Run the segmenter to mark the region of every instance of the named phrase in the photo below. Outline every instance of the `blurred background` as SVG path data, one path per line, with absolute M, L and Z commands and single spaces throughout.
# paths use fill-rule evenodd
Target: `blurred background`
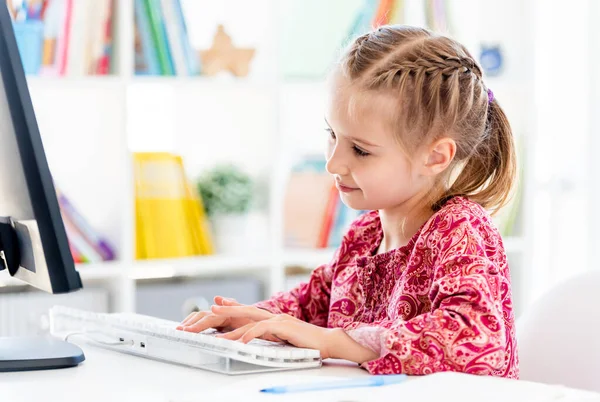
M 518 146 L 520 178 L 515 198 L 495 219 L 502 232 L 511 270 L 514 302 L 517 316 L 549 288 L 581 272 L 598 269 L 600 257 L 599 213 L 595 203 L 600 197 L 599 167 L 594 158 L 600 149 L 600 29 L 600 2 L 591 0 L 255 0 L 7 0 L 44 145 L 57 190 L 73 256 L 86 289 L 67 295 L 51 296 L 26 288 L 0 271 L 0 335 L 17 335 L 45 329 L 44 312 L 53 304 L 71 305 L 95 311 L 131 311 L 179 320 L 193 310 L 206 308 L 217 293 L 249 304 L 305 280 L 314 268 L 329 261 L 344 231 L 357 214 L 342 205 L 324 169 L 324 78 L 344 46 L 354 37 L 380 24 L 397 23 L 422 26 L 453 36 L 465 45 L 485 70 L 485 80 L 509 116 Z

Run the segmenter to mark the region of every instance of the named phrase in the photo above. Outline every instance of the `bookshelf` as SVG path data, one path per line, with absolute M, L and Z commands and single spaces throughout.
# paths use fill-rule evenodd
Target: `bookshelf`
M 298 265 L 313 268 L 328 261 L 334 252 L 330 249 L 318 250 L 287 249 L 283 242 L 283 204 L 287 173 L 294 157 L 300 154 L 320 152 L 324 141 L 322 122 L 323 85 L 319 79 L 285 79 L 276 51 L 282 25 L 278 16 L 283 4 L 294 0 L 257 0 L 251 3 L 268 23 L 259 41 L 263 46 L 256 60 L 257 73 L 247 78 L 215 77 L 151 77 L 134 75 L 133 39 L 134 0 L 119 0 L 115 2 L 114 74 L 109 76 L 61 77 L 57 78 L 30 76 L 28 80 L 50 166 L 56 180 L 94 227 L 112 241 L 120 257 L 117 261 L 77 266 L 85 283 L 104 284 L 111 289 L 112 305 L 116 311 L 135 311 L 135 293 L 139 280 L 178 277 L 206 278 L 251 276 L 261 278 L 266 286 L 266 295 L 285 288 L 287 267 Z M 252 174 L 264 178 L 268 184 L 267 207 L 258 212 L 266 229 L 259 242 L 240 254 L 146 261 L 135 261 L 134 256 L 134 210 L 132 176 L 132 151 L 161 149 L 175 152 L 183 156 L 188 175 L 192 178 L 216 162 L 234 160 Z M 515 304 L 525 304 L 526 279 L 523 272 L 530 258 L 531 232 L 526 219 L 520 219 L 520 235 L 504 239 L 513 274 Z M 504 104 L 510 104 L 509 117 L 514 116 L 521 136 L 530 129 L 521 109 L 526 106 L 522 100 L 529 89 L 517 82 L 498 80 L 489 84 Z M 530 209 L 530 177 L 526 176 L 523 211 Z M 13 279 L 0 275 L 0 285 L 9 286 L 18 285 Z M 197 7 L 208 7 L 215 2 L 198 1 Z M 245 2 L 230 0 L 216 8 Z

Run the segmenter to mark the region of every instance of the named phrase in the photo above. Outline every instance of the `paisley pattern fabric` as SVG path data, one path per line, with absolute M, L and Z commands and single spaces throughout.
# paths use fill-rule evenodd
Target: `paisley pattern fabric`
M 275 313 L 285 313 L 321 327 L 341 328 L 358 343 L 377 352 L 380 357 L 361 365 L 371 373 L 421 375 L 443 371 L 458 371 L 474 374 L 518 378 L 518 364 L 509 271 L 501 237 L 487 212 L 479 205 L 463 197 L 454 197 L 445 203 L 420 229 L 404 247 L 380 254 L 375 254 L 383 236 L 378 211 L 372 211 L 358 218 L 351 226 L 330 263 L 318 267 L 312 274 L 309 281 L 288 292 L 283 292 L 255 305 Z

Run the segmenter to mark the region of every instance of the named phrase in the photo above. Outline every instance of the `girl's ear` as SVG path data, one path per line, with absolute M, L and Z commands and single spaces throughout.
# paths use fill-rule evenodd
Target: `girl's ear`
M 427 176 L 433 176 L 443 172 L 450 164 L 454 158 L 456 153 L 456 143 L 451 137 L 444 137 L 432 143 L 426 151 L 425 158 L 426 161 L 423 166 L 423 174 Z

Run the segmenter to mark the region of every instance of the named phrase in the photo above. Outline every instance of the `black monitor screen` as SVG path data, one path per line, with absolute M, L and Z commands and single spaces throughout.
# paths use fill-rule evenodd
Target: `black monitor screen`
M 53 293 L 65 293 L 81 287 L 81 280 L 74 266 L 61 216 L 51 175 L 47 162 L 14 34 L 11 18 L 7 6 L 0 6 L 0 192 L 0 235 L 3 260 L 1 268 L 7 267 L 11 275 L 37 288 Z

